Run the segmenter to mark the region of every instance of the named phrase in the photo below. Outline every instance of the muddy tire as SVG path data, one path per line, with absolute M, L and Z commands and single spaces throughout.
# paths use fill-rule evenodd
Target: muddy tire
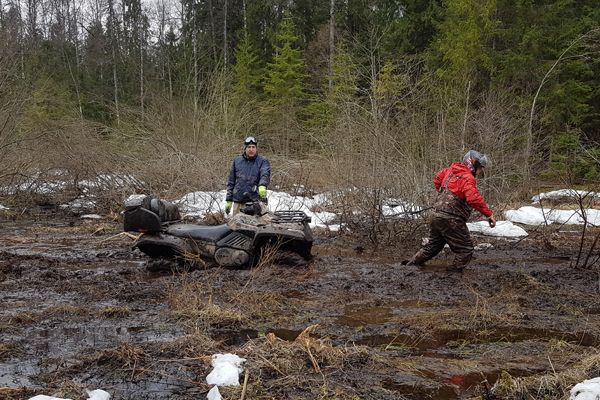
M 182 272 L 189 271 L 194 269 L 192 265 L 188 262 L 179 259 L 173 258 L 155 258 L 150 260 L 146 264 L 146 269 L 150 272 Z
M 274 262 L 280 264 L 293 267 L 302 267 L 308 265 L 309 260 L 297 253 L 293 251 L 287 250 L 279 250 L 276 254 Z
M 158 258 L 147 261 L 146 265 L 146 269 L 151 272 L 170 272 L 177 269 L 178 265 L 176 259 Z

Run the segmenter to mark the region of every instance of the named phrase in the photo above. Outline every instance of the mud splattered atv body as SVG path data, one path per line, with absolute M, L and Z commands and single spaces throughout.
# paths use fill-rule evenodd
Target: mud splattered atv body
M 270 255 L 298 265 L 310 260 L 313 237 L 309 224 L 310 220 L 303 211 L 279 211 L 271 213 L 262 202 L 246 203 L 241 212 L 230 218 L 225 224 L 210 226 L 187 223 L 182 223 L 176 205 L 148 196 L 141 199 L 132 200 L 125 205 L 124 218 L 124 230 L 143 233 L 133 245 L 152 259 L 147 263 L 148 270 L 182 269 L 193 268 L 199 264 L 212 263 L 225 267 L 241 267 L 255 265 L 268 250 Z

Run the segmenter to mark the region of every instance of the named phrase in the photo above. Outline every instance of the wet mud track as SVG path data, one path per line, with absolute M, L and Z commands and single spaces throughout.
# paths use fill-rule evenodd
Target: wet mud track
M 600 301 L 597 270 L 574 269 L 570 266 L 577 236 L 555 238 L 551 247 L 541 232 L 517 243 L 475 236 L 476 243 L 491 242 L 494 248 L 476 252 L 476 258 L 463 274 L 445 272 L 449 257 L 441 257 L 425 268 L 405 267 L 398 262 L 416 249 L 387 248 L 357 252 L 342 238 L 319 239 L 314 249 L 315 259 L 308 267 L 297 268 L 266 263 L 251 271 L 208 268 L 179 274 L 149 273 L 143 268 L 145 257 L 130 250 L 131 239 L 121 234 L 118 222 L 46 221 L 3 222 L 0 237 L 0 398 L 20 399 L 43 393 L 84 398 L 83 390 L 101 388 L 111 393 L 114 399 L 202 399 L 210 388 L 205 383 L 212 353 L 232 352 L 246 358 L 247 385 L 244 393 L 247 399 L 403 399 L 519 398 L 517 392 L 492 393 L 504 381 L 562 376 L 572 371 L 575 377 L 600 372 L 596 357 L 600 343 Z M 222 389 L 223 398 L 239 399 L 242 387 Z

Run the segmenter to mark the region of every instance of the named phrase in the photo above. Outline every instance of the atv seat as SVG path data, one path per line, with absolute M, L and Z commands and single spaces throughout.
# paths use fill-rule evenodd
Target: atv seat
M 191 224 L 175 224 L 168 227 L 167 232 L 168 233 L 178 237 L 191 238 L 201 240 L 213 241 L 215 242 L 221 239 L 231 232 L 231 229 L 225 224 L 214 226 L 206 226 Z

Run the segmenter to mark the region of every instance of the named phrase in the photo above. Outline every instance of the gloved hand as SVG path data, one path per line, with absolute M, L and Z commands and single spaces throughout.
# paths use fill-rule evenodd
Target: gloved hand
M 231 201 L 226 201 L 225 209 L 225 213 L 228 214 L 230 213 L 232 206 L 233 202 Z
M 262 185 L 258 187 L 258 193 L 260 198 L 264 200 L 267 196 L 267 187 Z
M 488 218 L 488 222 L 490 227 L 493 228 L 496 226 L 496 220 L 494 216 L 493 215 L 489 217 Z

